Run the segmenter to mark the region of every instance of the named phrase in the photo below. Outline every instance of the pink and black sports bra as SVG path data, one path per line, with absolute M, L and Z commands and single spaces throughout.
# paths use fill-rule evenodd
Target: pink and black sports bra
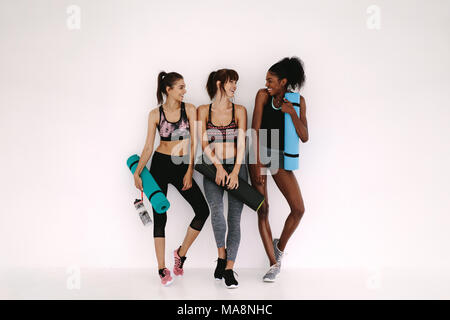
M 206 129 L 208 139 L 209 143 L 218 142 L 216 143 L 227 142 L 232 142 L 237 143 L 238 131 L 238 126 L 235 120 L 235 107 L 233 102 L 232 107 L 232 120 L 228 125 L 224 126 L 217 126 L 212 123 L 211 118 L 211 108 L 212 104 L 210 104 L 209 109 L 209 114 Z
M 168 121 L 164 113 L 162 105 L 159 108 L 160 114 L 160 118 L 158 126 L 157 125 L 159 132 L 161 141 L 173 141 L 187 139 L 190 137 L 190 127 L 188 118 L 186 113 L 185 106 L 184 102 L 181 102 L 180 115 L 180 119 L 176 122 L 172 122 Z

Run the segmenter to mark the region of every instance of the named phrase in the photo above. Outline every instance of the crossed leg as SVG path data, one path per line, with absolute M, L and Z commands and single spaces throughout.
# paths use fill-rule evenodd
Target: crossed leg
M 292 171 L 287 171 L 283 169 L 279 169 L 277 173 L 272 176 L 277 186 L 287 201 L 289 205 L 291 211 L 285 222 L 284 227 L 279 240 L 278 246 L 281 251 L 284 251 L 288 241 L 298 226 L 303 215 L 305 210 L 304 204 L 299 185 L 295 176 Z
M 290 207 L 290 213 L 285 222 L 278 246 L 281 251 L 284 251 L 288 241 L 297 227 L 305 211 L 304 204 L 299 185 L 293 172 L 282 169 L 278 169 L 272 176 L 277 186 L 287 201 Z M 274 265 L 276 262 L 273 245 L 273 238 L 268 217 L 269 213 L 269 208 L 267 188 L 267 179 L 264 179 L 263 183 L 257 183 L 254 179 L 253 175 L 250 175 L 252 186 L 256 188 L 266 199 L 258 211 L 258 226 L 263 245 L 270 262 L 270 265 Z

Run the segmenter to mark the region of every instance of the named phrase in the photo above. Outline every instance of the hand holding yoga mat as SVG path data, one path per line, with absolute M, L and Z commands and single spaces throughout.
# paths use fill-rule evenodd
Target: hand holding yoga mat
M 289 170 L 295 170 L 299 168 L 299 138 L 296 131 L 295 127 L 290 114 L 285 113 L 285 119 L 284 148 L 284 169 Z M 285 99 L 291 102 L 298 116 L 300 112 L 300 93 L 285 93 Z
M 165 212 L 170 208 L 170 204 L 166 197 L 146 167 L 145 165 L 140 175 L 142 180 L 144 192 L 156 212 L 161 214 Z M 127 165 L 133 174 L 135 173 L 140 157 L 136 154 L 129 157 L 127 161 Z
M 239 177 L 239 185 L 237 189 L 229 189 L 225 187 L 221 186 L 224 190 L 228 192 L 248 206 L 256 212 L 265 200 L 264 196 L 251 186 L 246 181 Z M 200 160 L 195 163 L 195 169 L 211 181 L 215 182 L 216 174 L 216 169 L 214 165 L 205 163 L 205 161 Z

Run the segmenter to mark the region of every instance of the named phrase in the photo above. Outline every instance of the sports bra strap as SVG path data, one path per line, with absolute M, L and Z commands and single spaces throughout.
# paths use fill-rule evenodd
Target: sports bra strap
M 185 104 L 184 102 L 181 102 L 181 118 L 187 119 L 187 115 L 186 111 Z
M 232 123 L 235 119 L 235 106 L 233 102 L 232 105 L 232 121 L 231 121 Z M 212 123 L 211 116 L 211 114 L 212 102 L 209 106 L 209 112 L 208 121 Z

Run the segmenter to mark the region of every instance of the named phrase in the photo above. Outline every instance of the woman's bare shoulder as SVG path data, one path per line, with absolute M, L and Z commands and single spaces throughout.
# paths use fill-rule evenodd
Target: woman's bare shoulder
M 242 105 L 236 104 L 235 105 L 236 111 L 239 112 L 246 112 L 246 107 Z

